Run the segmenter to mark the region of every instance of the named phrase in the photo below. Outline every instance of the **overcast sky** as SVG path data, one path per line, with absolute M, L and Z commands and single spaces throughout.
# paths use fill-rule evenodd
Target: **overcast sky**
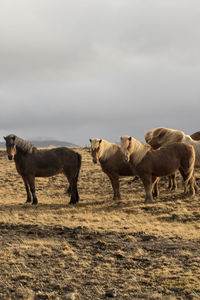
M 26 139 L 41 137 L 55 138 L 81 145 L 89 144 L 89 138 L 97 137 L 117 142 L 121 135 L 130 135 L 142 141 L 147 130 L 162 126 L 183 130 L 187 135 L 200 130 L 200 0 L 194 0 L 6 0 L 0 0 L 0 141 L 4 135 L 12 133 Z

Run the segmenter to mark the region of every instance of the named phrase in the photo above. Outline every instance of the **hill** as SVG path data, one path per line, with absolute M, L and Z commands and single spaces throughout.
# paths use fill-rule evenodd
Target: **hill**
M 54 146 L 56 147 L 60 146 L 69 147 L 76 147 L 78 146 L 69 142 L 56 140 L 30 140 L 30 142 L 34 145 L 36 146 L 34 147 L 42 148 L 46 148 L 50 146 Z M 5 142 L 0 142 L 0 148 L 5 148 Z

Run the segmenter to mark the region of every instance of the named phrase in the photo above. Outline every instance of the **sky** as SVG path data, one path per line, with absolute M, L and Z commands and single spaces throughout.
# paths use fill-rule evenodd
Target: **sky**
M 0 0 L 0 140 L 3 141 L 3 136 L 13 133 L 24 139 L 49 138 L 66 141 L 82 146 L 89 145 L 89 138 L 101 138 L 117 143 L 122 135 L 130 135 L 144 142 L 145 132 L 156 127 L 166 127 L 183 130 L 188 135 L 200 130 L 199 114 L 200 110 L 200 0 L 194 0 L 6 0 Z

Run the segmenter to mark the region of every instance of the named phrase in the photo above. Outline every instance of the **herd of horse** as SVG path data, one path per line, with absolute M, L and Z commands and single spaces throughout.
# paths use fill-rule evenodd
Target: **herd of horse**
M 94 163 L 99 162 L 103 172 L 107 175 L 110 180 L 113 191 L 113 199 L 121 199 L 119 180 L 120 176 L 136 176 L 140 178 L 143 184 L 145 192 L 145 203 L 152 202 L 155 197 L 159 196 L 159 190 L 158 185 L 160 177 L 169 176 L 169 188 L 174 189 L 177 187 L 175 173 L 179 171 L 183 180 L 183 184 L 184 194 L 194 195 L 198 190 L 194 174 L 195 168 L 200 168 L 200 131 L 196 132 L 190 136 L 185 134 L 183 131 L 160 127 L 147 132 L 146 131 L 145 138 L 146 143 L 143 143 L 130 136 L 122 136 L 120 145 L 98 138 L 90 139 L 91 148 L 91 155 Z M 68 192 L 70 196 L 70 204 L 76 204 L 79 200 L 79 195 L 77 186 L 81 165 L 81 155 L 77 152 L 70 148 L 64 147 L 59 147 L 51 149 L 37 149 L 33 144 L 20 138 L 13 134 L 4 137 L 6 144 L 6 148 L 9 160 L 14 159 L 17 171 L 21 176 L 24 182 L 27 196 L 26 203 L 31 203 L 35 205 L 38 203 L 35 188 L 35 177 L 49 177 L 63 172 L 69 183 Z

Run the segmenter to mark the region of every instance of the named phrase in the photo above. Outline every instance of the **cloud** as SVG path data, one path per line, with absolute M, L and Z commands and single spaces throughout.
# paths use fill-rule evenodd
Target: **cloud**
M 23 136 L 34 136 L 43 135 L 59 137 L 76 143 L 84 143 L 90 135 L 105 135 L 107 139 L 116 140 L 118 135 L 133 129 L 137 136 L 143 137 L 144 131 L 163 123 L 170 127 L 186 128 L 190 126 L 191 130 L 198 127 L 198 115 L 200 90 L 198 80 L 200 73 L 200 60 L 199 55 L 200 49 L 199 30 L 200 24 L 198 0 L 174 0 L 164 1 L 152 0 L 148 1 L 134 0 L 106 0 L 98 1 L 88 0 L 84 1 L 78 0 L 69 1 L 37 0 L 2 0 L 0 6 L 0 39 L 1 43 L 0 54 L 0 95 L 2 108 L 0 112 L 0 126 L 2 135 L 9 130 L 16 131 Z M 187 118 L 193 118 L 188 125 Z

